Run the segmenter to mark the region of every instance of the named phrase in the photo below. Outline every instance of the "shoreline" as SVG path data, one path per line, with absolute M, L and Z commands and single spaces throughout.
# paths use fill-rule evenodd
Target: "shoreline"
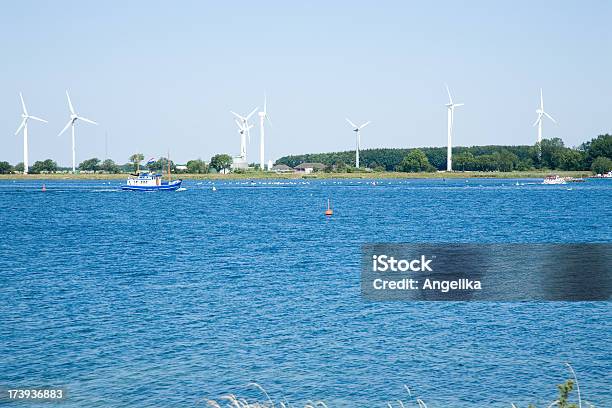
M 308 174 L 298 173 L 250 172 L 245 173 L 213 174 L 179 173 L 173 174 L 173 179 L 194 180 L 254 180 L 277 179 L 447 179 L 454 178 L 458 179 L 473 178 L 514 179 L 542 179 L 548 175 L 555 174 L 564 177 L 586 178 L 592 176 L 592 172 L 586 171 L 536 171 L 506 172 L 456 172 L 448 173 L 444 172 L 428 173 L 378 172 L 328 173 L 321 172 Z M 123 180 L 127 178 L 127 173 L 112 174 L 96 173 L 79 173 L 75 174 L 61 173 L 52 173 L 50 174 L 0 174 L 0 180 Z

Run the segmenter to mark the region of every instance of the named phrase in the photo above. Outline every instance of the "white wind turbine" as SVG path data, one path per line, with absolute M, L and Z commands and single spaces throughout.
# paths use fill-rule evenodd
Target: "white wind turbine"
M 229 111 L 238 118 L 239 125 L 241 137 L 240 156 L 245 162 L 247 158 L 246 147 L 246 142 L 247 136 L 250 143 L 250 130 L 253 126 L 248 124 L 248 121 L 251 117 L 260 107 L 256 107 L 255 109 L 245 116 L 240 115 L 232 111 Z
M 358 169 L 360 165 L 359 160 L 359 155 L 361 146 L 360 143 L 360 133 L 361 129 L 362 129 L 371 123 L 371 121 L 368 121 L 359 126 L 353 123 L 350 119 L 346 118 L 346 121 L 352 126 L 353 130 L 356 134 L 356 157 L 355 162 Z
M 74 173 L 76 170 L 76 164 L 75 141 L 75 136 L 74 129 L 76 120 L 81 120 L 85 122 L 97 125 L 98 123 L 84 117 L 77 115 L 74 109 L 69 96 L 68 91 L 66 91 L 66 94 L 70 111 L 71 112 L 69 121 L 66 125 L 58 135 L 59 136 L 63 134 L 69 127 L 71 127 L 72 145 L 72 172 Z
M 240 156 L 238 156 L 246 161 L 246 135 L 254 125 L 250 124 L 246 128 L 243 122 L 237 119 L 235 119 L 235 121 L 238 127 L 238 133 L 240 134 L 241 140 L 241 149 Z
M 21 92 L 19 93 L 20 97 L 22 106 L 22 121 L 20 125 L 15 133 L 16 136 L 20 131 L 23 127 L 23 164 L 24 168 L 23 173 L 26 174 L 28 173 L 29 164 L 28 157 L 29 159 L 28 150 L 28 120 L 31 119 L 42 122 L 49 123 L 45 120 L 28 114 L 23 97 Z
M 548 117 L 553 123 L 557 123 L 555 119 L 550 115 L 544 111 L 543 100 L 543 93 L 541 88 L 540 90 L 540 108 L 536 109 L 537 117 L 536 121 L 534 122 L 533 126 L 538 126 L 538 132 L 537 141 L 540 145 L 542 141 L 542 122 L 544 116 Z
M 447 171 L 452 171 L 452 136 L 454 117 L 454 111 L 456 107 L 463 106 L 463 103 L 453 103 L 450 91 L 447 84 L 446 88 L 449 98 L 449 103 L 445 105 L 447 108 L 447 118 L 448 122 L 447 127 Z
M 267 98 L 264 93 L 264 105 L 263 112 L 258 113 L 260 120 L 260 170 L 264 171 L 265 163 L 264 159 L 265 157 L 265 141 L 264 122 L 267 118 L 269 124 L 272 125 L 272 123 L 267 113 Z M 270 165 L 268 169 L 271 170 Z

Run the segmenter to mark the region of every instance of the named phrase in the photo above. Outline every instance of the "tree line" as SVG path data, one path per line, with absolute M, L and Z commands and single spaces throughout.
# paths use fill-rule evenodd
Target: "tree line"
M 581 171 L 590 170 L 600 174 L 612 170 L 612 134 L 603 134 L 575 148 L 566 147 L 560 138 L 543 139 L 542 144 L 510 146 L 500 146 L 496 145 L 463 147 L 459 146 L 453 148 L 453 169 L 457 171 L 499 171 L 504 172 L 540 169 Z M 420 172 L 446 170 L 446 147 L 426 147 L 409 149 L 389 148 L 368 149 L 360 151 L 360 161 L 364 167 L 377 171 Z M 327 167 L 326 171 L 355 171 L 355 150 L 340 152 L 307 154 L 285 156 L 277 160 L 275 164 L 283 164 L 292 167 L 305 162 L 324 163 Z
M 499 146 L 494 145 L 465 147 L 459 146 L 453 148 L 453 169 L 457 171 L 499 171 L 504 172 L 540 169 L 582 171 L 591 169 L 594 173 L 601 174 L 612 170 L 612 134 L 603 134 L 574 148 L 566 147 L 560 138 L 545 139 L 537 145 Z M 426 147 L 409 149 L 389 148 L 367 149 L 360 152 L 360 160 L 363 166 L 375 171 L 430 172 L 446 169 L 446 147 Z M 153 171 L 161 171 L 167 169 L 169 162 L 172 173 L 203 173 L 227 171 L 232 165 L 232 156 L 225 154 L 213 155 L 208 163 L 200 159 L 189 160 L 184 168 L 178 169 L 174 162 L 164 157 L 143 165 L 144 156 L 141 152 L 131 155 L 127 163 L 120 165 L 109 159 L 102 160 L 95 158 L 85 160 L 78 165 L 79 171 L 114 173 L 129 173 L 138 171 L 141 167 Z M 283 156 L 275 162 L 293 167 L 305 162 L 323 163 L 329 172 L 347 172 L 358 171 L 355 167 L 355 151 L 338 152 Z M 59 167 L 55 161 L 49 159 L 35 162 L 29 169 L 29 173 L 51 173 L 70 170 L 65 167 Z M 12 167 L 7 161 L 0 161 L 0 174 L 23 172 L 23 162 Z
M 131 155 L 128 162 L 120 165 L 116 163 L 111 159 L 101 160 L 95 157 L 82 161 L 77 167 L 79 171 L 95 173 L 101 172 L 114 174 L 123 173 L 134 173 L 140 170 L 157 171 L 166 171 L 169 163 L 171 172 L 180 173 L 203 173 L 218 172 L 230 169 L 232 162 L 232 156 L 225 154 L 218 154 L 213 156 L 208 163 L 200 159 L 189 160 L 185 166 L 185 169 L 179 169 L 175 163 L 165 157 L 161 157 L 150 163 L 142 164 L 145 156 L 141 153 L 136 153 Z M 29 167 L 28 172 L 34 174 L 46 173 L 67 172 L 72 169 L 69 167 L 60 167 L 53 159 L 47 159 L 42 161 L 36 161 Z M 13 166 L 8 162 L 4 161 L 0 161 L 0 174 L 21 173 L 25 170 L 22 161 Z

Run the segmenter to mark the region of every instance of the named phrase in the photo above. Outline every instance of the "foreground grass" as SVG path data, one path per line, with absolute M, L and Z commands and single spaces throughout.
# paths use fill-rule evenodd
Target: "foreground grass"
M 353 179 L 357 178 L 372 179 L 435 179 L 458 178 L 498 178 L 502 179 L 515 178 L 532 178 L 541 179 L 550 174 L 556 174 L 562 177 L 571 177 L 582 178 L 592 176 L 589 171 L 567 171 L 533 170 L 535 171 L 507 172 L 458 172 L 414 173 L 392 172 L 364 172 L 342 173 L 326 173 L 322 172 L 310 174 L 290 173 L 281 173 L 254 171 L 244 173 L 216 174 L 192 174 L 186 173 L 173 175 L 173 179 L 180 178 L 184 180 L 242 180 L 271 179 Z M 123 180 L 127 178 L 128 174 L 90 174 L 78 173 L 74 174 L 57 173 L 53 174 L 1 174 L 0 179 L 11 180 Z
M 252 401 L 234 394 L 225 395 L 217 399 L 205 399 L 202 401 L 206 406 L 214 408 L 287 408 L 296 407 L 285 398 L 277 402 L 273 400 L 263 387 L 256 383 L 249 383 L 246 387 L 257 389 L 261 394 L 262 398 Z M 584 403 L 585 408 L 595 408 L 593 404 L 582 399 L 577 379 L 574 371 L 570 364 L 566 363 L 573 377 L 568 379 L 563 383 L 557 385 L 558 396 L 555 400 L 546 405 L 547 408 L 557 407 L 558 408 L 582 408 Z M 428 408 L 426 402 L 414 394 L 408 386 L 404 385 L 407 394 L 405 399 L 399 399 L 387 402 L 386 408 L 393 408 L 397 407 L 402 408 L 410 407 L 419 408 Z M 328 408 L 328 406 L 323 400 L 309 400 L 302 406 L 305 408 Z M 508 403 L 509 408 L 519 408 L 512 402 Z M 527 408 L 537 408 L 534 404 L 529 404 Z M 570 398 L 575 400 L 578 402 L 570 402 Z M 575 390 L 574 395 L 570 395 Z

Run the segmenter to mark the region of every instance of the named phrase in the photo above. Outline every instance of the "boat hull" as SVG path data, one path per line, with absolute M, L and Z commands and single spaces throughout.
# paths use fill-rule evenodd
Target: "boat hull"
M 127 185 L 122 185 L 121 188 L 122 190 L 131 191 L 175 191 L 181 187 L 182 180 L 174 180 L 167 183 L 159 185 L 149 186 Z

